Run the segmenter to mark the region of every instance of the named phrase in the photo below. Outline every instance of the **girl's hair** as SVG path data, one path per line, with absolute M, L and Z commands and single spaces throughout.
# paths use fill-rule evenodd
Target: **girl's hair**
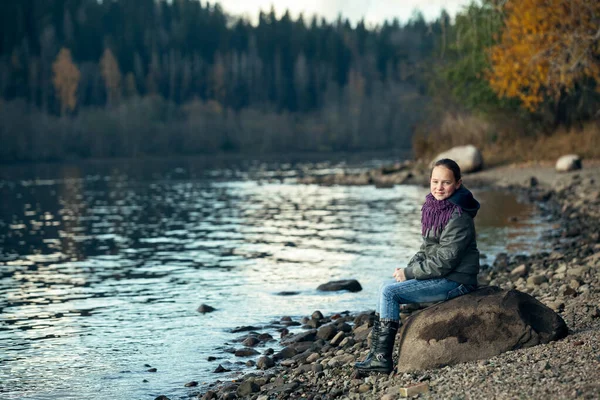
M 446 159 L 441 159 L 435 162 L 431 170 L 430 174 L 430 178 L 431 176 L 434 168 L 438 166 L 442 166 L 452 171 L 455 179 L 458 182 L 461 178 L 461 173 L 459 165 L 454 161 L 455 160 L 444 158 Z

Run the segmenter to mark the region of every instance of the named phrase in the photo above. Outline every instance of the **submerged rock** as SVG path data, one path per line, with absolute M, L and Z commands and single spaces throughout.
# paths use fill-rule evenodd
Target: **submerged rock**
M 201 304 L 198 308 L 197 311 L 200 313 L 209 313 L 217 310 L 213 307 L 205 304 Z
M 408 319 L 398 336 L 399 352 L 398 371 L 403 372 L 430 369 L 464 362 L 489 358 L 507 351 L 530 347 L 563 338 L 568 334 L 568 329 L 563 319 L 555 312 L 531 296 L 515 290 L 503 290 L 497 287 L 490 286 L 436 305 L 415 314 Z
M 362 290 L 362 287 L 358 281 L 353 279 L 344 280 L 332 281 L 322 284 L 317 287 L 317 290 L 322 291 L 338 291 L 347 290 L 351 292 L 357 292 Z

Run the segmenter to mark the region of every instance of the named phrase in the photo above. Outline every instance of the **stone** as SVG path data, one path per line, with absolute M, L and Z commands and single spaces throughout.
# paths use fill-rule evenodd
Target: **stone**
M 452 148 L 437 155 L 430 163 L 431 168 L 436 161 L 445 158 L 453 159 L 459 166 L 462 173 L 467 173 L 479 171 L 483 168 L 483 157 L 479 149 L 472 145 L 468 145 L 464 146 L 457 146 Z
M 310 319 L 307 323 L 306 325 L 314 329 L 318 328 L 322 325 L 319 319 Z
M 337 327 L 333 324 L 327 324 L 320 327 L 317 332 L 317 337 L 324 340 L 329 340 L 333 338 L 337 333 L 338 332 Z
M 317 330 L 313 329 L 307 331 L 296 334 L 289 337 L 286 337 L 284 341 L 283 340 L 283 344 L 288 344 L 301 342 L 310 341 L 311 342 L 315 340 L 317 335 Z
M 258 330 L 260 329 L 259 327 L 251 326 L 242 326 L 240 327 L 232 328 L 231 333 L 238 333 L 242 332 Z
M 260 390 L 260 388 L 257 384 L 250 380 L 247 380 L 240 384 L 240 385 L 237 389 L 236 394 L 240 397 L 245 397 Z
M 563 311 L 565 306 L 564 302 L 560 301 L 555 301 L 548 303 L 548 307 L 557 312 Z
M 576 268 L 571 268 L 566 271 L 567 276 L 576 277 L 583 277 L 587 271 L 589 269 L 586 267 L 574 267 Z
M 317 288 L 318 291 L 339 291 L 346 290 L 352 292 L 357 292 L 362 290 L 362 287 L 358 281 L 353 279 L 349 279 L 345 280 L 331 281 L 324 284 L 319 285 Z
M 251 348 L 243 348 L 235 351 L 234 355 L 237 357 L 245 357 L 260 354 L 259 352 Z
M 369 324 L 363 324 L 355 329 L 353 333 L 355 341 L 361 341 L 367 338 L 371 330 L 371 328 L 367 325 Z
M 563 338 L 568 334 L 568 329 L 563 319 L 555 312 L 531 296 L 516 290 L 503 290 L 497 287 L 490 286 L 433 306 L 418 312 L 409 317 L 399 333 L 397 342 L 399 349 L 398 372 L 402 373 L 437 368 L 458 363 L 489 358 L 507 351 L 530 347 Z
M 290 358 L 294 356 L 298 353 L 294 348 L 287 346 L 289 347 L 285 347 L 272 357 L 276 360 L 286 359 Z
M 319 320 L 324 318 L 323 314 L 319 311 L 317 310 L 313 312 L 311 316 L 311 319 L 314 319 Z
M 201 304 L 198 308 L 197 311 L 200 313 L 209 313 L 217 310 L 213 307 L 205 304 Z
M 196 381 L 191 381 L 187 383 L 183 386 L 188 387 L 194 387 L 198 386 L 198 382 Z
M 217 368 L 213 371 L 213 373 L 217 373 L 230 372 L 230 370 L 225 368 L 220 364 L 219 364 Z
M 248 336 L 242 343 L 243 345 L 249 347 L 253 347 L 260 343 L 260 340 L 256 337 L 252 336 Z
M 215 399 L 218 397 L 216 392 L 210 390 L 206 392 L 202 398 L 202 400 L 210 400 Z
M 557 172 L 568 172 L 582 169 L 582 163 L 581 159 L 578 155 L 574 154 L 570 154 L 562 156 L 558 159 L 556 163 L 555 168 Z
M 372 386 L 370 384 L 366 383 L 362 384 L 358 387 L 358 392 L 362 394 L 363 394 L 370 391 L 372 388 Z
M 313 364 L 311 368 L 312 370 L 312 372 L 317 373 L 323 371 L 323 365 L 318 363 L 319 364 Z
M 496 257 L 493 263 L 493 267 L 497 269 L 504 269 L 508 267 L 508 261 L 509 263 L 508 255 L 505 253 L 499 253 Z
M 548 281 L 548 278 L 544 275 L 532 275 L 534 276 L 530 276 L 527 280 L 527 287 L 533 287 L 539 285 Z
M 331 339 L 330 343 L 332 346 L 336 346 L 344 339 L 345 335 L 346 334 L 342 331 L 340 331 Z
M 401 397 L 411 397 L 420 394 L 429 392 L 429 385 L 426 383 L 421 383 L 413 385 L 406 387 L 404 387 L 400 388 L 399 392 Z
M 528 269 L 527 271 L 527 267 L 525 264 L 521 264 L 510 272 L 511 276 L 516 277 L 523 277 L 527 275 Z
M 265 370 L 270 368 L 274 366 L 275 364 L 273 359 L 267 356 L 263 356 L 258 359 L 258 360 L 256 365 L 258 369 Z

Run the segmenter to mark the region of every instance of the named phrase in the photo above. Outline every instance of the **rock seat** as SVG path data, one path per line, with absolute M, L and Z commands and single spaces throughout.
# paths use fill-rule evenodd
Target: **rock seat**
M 564 338 L 568 333 L 568 329 L 563 319 L 555 312 L 528 294 L 515 290 L 504 290 L 494 286 L 489 286 L 419 311 L 407 318 L 397 337 L 397 344 L 399 351 L 398 372 L 405 372 L 437 368 L 464 362 L 489 358 L 507 351 L 525 348 Z

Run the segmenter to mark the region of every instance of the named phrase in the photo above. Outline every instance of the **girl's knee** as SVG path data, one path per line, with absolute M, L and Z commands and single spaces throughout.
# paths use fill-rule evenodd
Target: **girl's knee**
M 393 300 L 395 296 L 395 294 L 391 285 L 385 285 L 380 292 L 382 297 L 383 298 L 387 300 Z
M 395 283 L 394 281 L 385 281 L 381 283 L 379 287 L 379 293 L 383 293 L 384 290 Z

